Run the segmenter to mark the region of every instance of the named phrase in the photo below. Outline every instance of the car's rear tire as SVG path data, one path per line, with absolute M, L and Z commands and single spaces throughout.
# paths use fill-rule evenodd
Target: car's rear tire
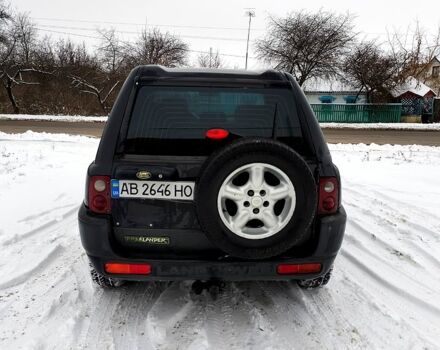
M 304 159 L 291 148 L 280 142 L 269 139 L 257 138 L 247 138 L 233 142 L 211 156 L 206 162 L 196 187 L 195 199 L 198 217 L 203 230 L 215 245 L 229 255 L 249 259 L 262 259 L 276 256 L 305 240 L 316 211 L 317 203 L 316 185 L 313 174 Z
M 301 288 L 306 289 L 311 289 L 318 288 L 324 286 L 328 283 L 330 279 L 332 274 L 333 268 L 331 268 L 327 273 L 322 276 L 312 279 L 301 280 L 297 281 L 297 283 Z
M 111 278 L 104 276 L 96 271 L 96 269 L 90 263 L 90 273 L 93 283 L 102 288 L 107 288 L 105 289 L 111 288 L 115 288 L 119 287 L 125 283 L 125 281 Z

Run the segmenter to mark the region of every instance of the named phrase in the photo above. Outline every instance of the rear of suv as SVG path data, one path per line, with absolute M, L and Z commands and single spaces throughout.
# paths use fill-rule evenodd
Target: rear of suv
M 88 167 L 85 199 L 79 210 L 79 225 L 82 244 L 90 260 L 92 279 L 102 287 L 116 286 L 127 280 L 142 281 L 167 280 L 297 280 L 302 287 L 318 287 L 328 282 L 334 260 L 341 245 L 345 229 L 346 215 L 341 203 L 341 192 L 339 172 L 332 160 L 318 123 L 299 86 L 290 74 L 271 70 L 259 72 L 240 71 L 168 69 L 158 66 L 139 66 L 131 72 L 119 94 L 108 120 L 94 162 Z

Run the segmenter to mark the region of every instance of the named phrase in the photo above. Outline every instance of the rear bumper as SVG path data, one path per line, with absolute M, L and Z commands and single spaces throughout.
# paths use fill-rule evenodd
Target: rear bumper
M 197 279 L 204 280 L 215 279 L 236 281 L 253 280 L 277 280 L 308 279 L 321 276 L 330 269 L 342 243 L 345 230 L 346 216 L 345 210 L 342 206 L 337 214 L 321 218 L 319 224 L 318 242 L 313 253 L 304 258 L 280 258 L 254 261 L 233 259 L 218 261 L 201 260 L 151 259 L 128 258 L 117 252 L 115 248 L 115 242 L 112 242 L 112 229 L 110 217 L 93 215 L 83 204 L 78 213 L 80 233 L 82 244 L 93 265 L 98 272 L 109 277 L 138 281 L 171 280 L 190 280 Z M 153 267 L 150 275 L 110 275 L 104 272 L 104 266 L 106 262 L 147 263 Z M 322 268 L 319 273 L 309 274 L 277 275 L 277 265 L 286 263 L 294 264 L 311 263 L 322 263 Z

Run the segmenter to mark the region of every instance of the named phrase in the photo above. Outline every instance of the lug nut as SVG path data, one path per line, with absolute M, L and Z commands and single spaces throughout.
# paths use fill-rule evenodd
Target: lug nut
M 267 193 L 263 190 L 261 190 L 260 193 L 261 196 L 265 196 L 266 194 Z
M 269 202 L 267 201 L 266 200 L 263 204 L 264 207 L 268 207 L 269 206 Z
M 259 209 L 255 208 L 254 210 L 253 208 L 253 213 L 256 214 L 260 213 L 259 212 Z
M 249 207 L 250 206 L 250 202 L 246 201 L 245 200 L 244 205 L 245 207 Z
M 253 196 L 254 195 L 254 191 L 253 190 L 249 190 L 247 194 L 250 196 Z

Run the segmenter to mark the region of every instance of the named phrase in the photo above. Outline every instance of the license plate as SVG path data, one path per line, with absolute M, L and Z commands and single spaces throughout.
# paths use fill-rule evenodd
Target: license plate
M 155 181 L 120 180 L 112 179 L 111 182 L 111 198 L 143 198 L 162 199 L 193 200 L 194 196 L 194 190 L 195 182 L 177 182 Z

